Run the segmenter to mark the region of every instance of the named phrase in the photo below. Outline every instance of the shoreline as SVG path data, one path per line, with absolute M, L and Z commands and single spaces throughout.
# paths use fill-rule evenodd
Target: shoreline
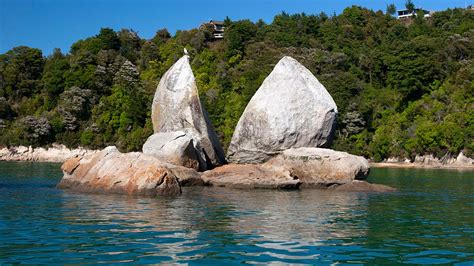
M 458 170 L 474 170 L 474 166 L 472 163 L 471 165 L 467 164 L 458 164 L 454 163 L 450 164 L 430 164 L 414 163 L 394 162 L 371 162 L 369 163 L 371 168 L 393 168 L 416 169 L 435 169 Z
M 62 163 L 71 158 L 98 153 L 101 150 L 93 150 L 80 147 L 71 150 L 62 144 L 53 144 L 49 147 L 45 148 L 41 147 L 33 148 L 32 146 L 26 147 L 27 146 L 4 147 L 0 147 L 0 161 L 33 162 L 47 162 Z M 465 157 L 469 161 L 459 160 L 461 161 L 454 160 L 448 163 L 444 164 L 437 161 L 419 162 L 405 162 L 401 161 L 395 162 L 373 162 L 369 162 L 371 168 L 394 168 L 417 169 L 440 169 L 463 170 L 474 170 L 474 160 L 469 158 Z
M 46 148 L 40 147 L 34 148 L 31 146 L 28 147 L 24 146 L 17 146 L 8 148 L 6 147 L 0 147 L 0 161 L 33 162 L 47 162 L 62 163 L 71 158 L 80 156 L 84 156 L 96 153 L 101 150 L 92 150 L 80 147 L 73 149 L 68 149 L 65 145 L 59 144 L 52 144 L 51 146 Z

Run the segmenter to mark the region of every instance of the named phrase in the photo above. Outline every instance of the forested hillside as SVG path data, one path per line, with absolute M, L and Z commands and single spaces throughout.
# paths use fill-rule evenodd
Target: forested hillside
M 184 46 L 190 53 L 201 100 L 208 112 L 224 147 L 228 145 L 237 122 L 247 103 L 280 58 L 286 54 L 294 57 L 309 69 L 326 87 L 338 105 L 339 113 L 337 133 L 333 148 L 380 160 L 393 156 L 413 158 L 416 154 L 453 155 L 463 150 L 472 156 L 474 149 L 474 12 L 461 9 L 451 9 L 436 13 L 430 18 L 418 17 L 409 22 L 402 22 L 387 14 L 353 6 L 336 16 L 299 14 L 291 15 L 284 13 L 275 16 L 272 23 L 225 20 L 226 28 L 223 41 L 212 41 L 209 27 L 178 32 L 172 37 L 166 29 L 159 30 L 151 40 L 142 39 L 132 30 L 124 29 L 117 32 L 105 27 L 96 35 L 74 43 L 67 54 L 57 50 L 46 58 L 40 50 L 24 46 L 16 47 L 0 56 L 0 146 L 25 145 L 44 146 L 54 142 L 63 143 L 70 147 L 81 146 L 99 148 L 109 145 L 116 145 L 124 151 L 138 150 L 152 131 L 150 116 L 151 101 L 160 77 L 183 53 Z

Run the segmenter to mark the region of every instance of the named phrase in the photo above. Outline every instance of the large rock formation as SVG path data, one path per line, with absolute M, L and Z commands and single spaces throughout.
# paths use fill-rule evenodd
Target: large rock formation
M 227 157 L 229 161 L 239 163 L 252 163 L 263 162 L 283 150 L 291 148 L 308 147 L 325 147 L 331 142 L 337 113 L 337 107 L 331 96 L 311 72 L 293 58 L 285 56 L 281 59 L 250 101 L 238 123 L 228 150 Z
M 211 168 L 225 163 L 225 156 L 216 134 L 211 124 L 206 112 L 201 105 L 195 80 L 189 61 L 189 55 L 184 55 L 167 71 L 161 79 L 158 86 L 153 100 L 152 109 L 152 120 L 155 133 L 172 132 L 184 132 L 191 140 L 199 160 L 201 169 Z M 172 154 L 161 156 L 168 151 L 163 150 L 159 152 L 161 158 L 174 156 Z M 145 152 L 150 151 L 154 143 L 147 143 Z M 149 139 L 155 141 L 160 137 L 152 137 Z M 156 154 L 156 151 L 149 154 Z
M 57 187 L 83 192 L 112 193 L 154 196 L 160 195 L 165 196 L 177 195 L 181 194 L 180 182 L 199 184 L 203 184 L 197 172 L 188 168 L 176 166 L 162 162 L 156 157 L 137 152 L 127 153 L 120 153 L 113 145 L 95 154 L 83 157 L 77 157 L 67 160 L 62 166 L 64 175 Z
M 357 179 L 364 179 L 368 176 L 370 168 L 368 161 L 363 157 L 353 155 L 343 152 L 320 148 L 299 148 L 295 149 L 289 149 L 284 151 L 279 155 L 263 165 L 276 167 L 280 167 L 290 172 L 292 176 L 302 182 L 302 187 L 327 187 L 336 184 L 345 184 Z

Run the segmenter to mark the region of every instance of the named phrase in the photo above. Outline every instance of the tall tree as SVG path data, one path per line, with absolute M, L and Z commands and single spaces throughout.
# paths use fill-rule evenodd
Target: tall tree
M 24 96 L 28 96 L 37 91 L 39 82 L 43 69 L 44 61 L 40 50 L 24 46 L 20 46 L 12 49 L 6 53 L 3 59 L 0 75 L 0 80 L 3 80 L 2 88 L 5 92 L 6 96 L 11 98 L 18 99 Z
M 409 13 L 413 13 L 415 9 L 415 5 L 413 1 L 411 0 L 407 0 L 405 4 L 405 6 Z
M 386 13 L 390 15 L 394 15 L 396 12 L 396 8 L 395 4 L 392 3 L 392 4 L 387 5 L 386 12 Z

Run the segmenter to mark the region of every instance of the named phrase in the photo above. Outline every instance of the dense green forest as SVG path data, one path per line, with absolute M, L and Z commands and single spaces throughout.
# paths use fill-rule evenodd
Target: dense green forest
M 183 53 L 184 46 L 189 51 L 202 102 L 209 114 L 224 147 L 228 146 L 235 126 L 247 103 L 281 57 L 287 54 L 301 61 L 326 87 L 339 107 L 338 126 L 333 148 L 380 160 L 393 156 L 413 158 L 416 154 L 455 155 L 462 150 L 470 156 L 474 150 L 474 12 L 461 9 L 450 9 L 436 13 L 430 18 L 417 17 L 409 21 L 401 21 L 383 12 L 353 6 L 346 9 L 338 16 L 279 13 L 269 25 L 261 20 L 254 23 L 248 20 L 234 21 L 226 18 L 224 40 L 213 41 L 210 27 L 177 32 L 174 37 L 165 29 L 158 30 L 151 40 L 141 39 L 134 30 L 123 29 L 117 32 L 103 27 L 97 35 L 75 42 L 67 55 L 58 49 L 46 58 L 39 49 L 20 46 L 0 55 L 0 146 L 26 145 L 45 146 L 54 142 L 63 143 L 70 147 L 80 146 L 99 148 L 109 145 L 117 145 L 123 151 L 140 150 L 143 143 L 152 132 L 150 109 L 153 96 L 161 76 Z

